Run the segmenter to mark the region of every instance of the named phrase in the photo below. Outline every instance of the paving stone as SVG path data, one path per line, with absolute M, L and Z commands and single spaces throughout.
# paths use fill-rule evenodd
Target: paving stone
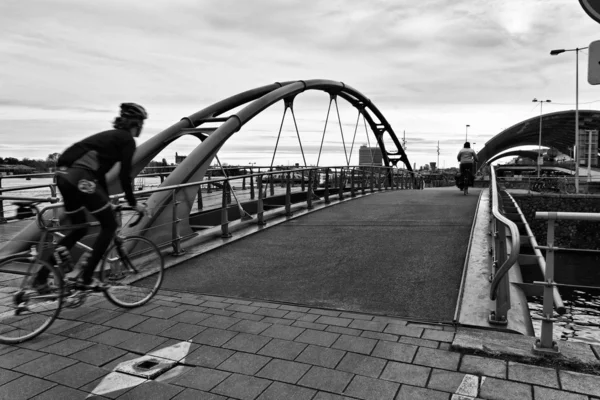
M 66 340 L 64 336 L 55 335 L 44 332 L 40 335 L 33 338 L 23 343 L 18 344 L 17 346 L 23 348 L 34 350 L 39 350 L 50 345 Z M 14 346 L 10 346 L 8 349 L 11 351 L 14 350 Z M 5 351 L 0 354 L 4 354 L 9 351 Z
M 276 303 L 264 302 L 253 302 L 249 305 L 260 307 L 258 308 L 269 308 L 276 309 L 280 308 L 280 304 Z
M 348 326 L 351 328 L 370 331 L 381 332 L 386 328 L 387 324 L 386 322 L 377 321 L 361 320 L 355 320 Z
M 186 310 L 178 314 L 171 317 L 170 320 L 192 324 L 196 324 L 207 318 L 211 317 L 211 314 L 195 311 Z
M 341 350 L 332 349 L 318 346 L 310 345 L 296 358 L 296 361 L 329 368 L 334 368 L 344 356 L 345 352 Z
M 277 339 L 273 339 L 262 348 L 260 350 L 258 353 L 259 354 L 272 357 L 290 360 L 294 360 L 308 345 L 301 343 L 290 341 Z
M 401 336 L 398 340 L 398 342 L 402 343 L 411 344 L 422 347 L 426 347 L 430 348 L 437 349 L 439 345 L 439 342 L 430 340 L 412 337 L 406 336 Z
M 293 326 L 309 329 L 323 331 L 329 326 L 327 325 L 314 323 L 296 320 L 292 325 Z
M 117 317 L 105 322 L 104 325 L 119 329 L 128 330 L 133 327 L 148 319 L 149 318 L 141 315 L 132 314 L 126 313 L 128 314 L 123 314 Z
M 449 400 L 451 394 L 429 389 L 406 385 L 402 385 L 395 400 Z M 509 397 L 504 399 L 514 399 Z M 462 399 L 455 399 L 458 400 L 464 400 Z M 514 398 L 515 400 L 518 398 Z
M 237 332 L 233 332 L 228 330 L 224 330 L 213 328 L 207 328 L 197 335 L 192 338 L 192 342 L 214 346 L 220 346 L 227 342 L 233 337 L 237 335 Z
M 347 388 L 344 393 L 354 397 L 366 400 L 374 399 L 383 400 L 393 400 L 396 393 L 400 385 L 396 383 L 371 378 L 363 376 L 355 376 Z
M 336 393 L 342 393 L 352 378 L 354 376 L 350 373 L 323 368 L 314 365 L 301 379 L 298 383 L 299 385 L 306 386 L 316 389 Z
M 562 389 L 565 390 L 600 397 L 600 379 L 596 376 L 574 372 L 560 370 L 559 375 L 560 381 L 562 385 Z
M 185 361 L 186 364 L 196 365 L 205 367 L 214 368 L 220 364 L 235 353 L 234 351 L 210 346 L 201 346 L 201 347 L 187 355 Z
M 6 383 L 16 379 L 23 375 L 22 374 L 6 369 L 4 369 L 0 368 L 0 386 L 5 384 Z
M 531 385 L 509 381 L 486 377 L 486 379 L 481 383 L 479 396 L 486 399 L 495 400 L 515 399 L 524 400 L 532 400 L 532 389 Z
M 236 374 L 233 374 L 213 389 L 214 393 L 220 394 L 232 397 L 236 399 L 249 400 L 254 400 L 270 385 L 271 381 L 259 378 Z
M 444 369 L 457 370 L 461 354 L 442 350 L 419 347 L 413 363 L 417 364 Z
M 507 377 L 507 362 L 503 360 L 491 359 L 469 355 L 464 355 L 461 361 L 459 371 L 478 375 L 482 375 L 504 379 Z
M 346 335 L 355 336 L 359 336 L 362 332 L 361 330 L 349 328 L 338 326 L 329 326 L 324 330 L 327 332 L 337 333 Z
M 271 358 L 259 355 L 237 352 L 230 357 L 217 367 L 221 370 L 249 375 L 254 375 L 271 360 Z
M 57 384 L 31 376 L 24 375 L 5 384 L 0 387 L 0 399 L 13 400 L 23 400 L 28 399 L 46 391 Z
M 176 302 L 182 304 L 195 305 L 199 305 L 203 303 L 205 301 L 201 300 L 192 298 L 180 298 L 176 300 Z
M 454 332 L 450 332 L 430 329 L 425 329 L 421 337 L 424 339 L 434 340 L 440 342 L 446 342 L 451 343 L 454 338 Z
M 238 318 L 242 320 L 257 321 L 262 321 L 268 318 L 260 315 L 251 314 L 240 312 L 236 312 L 230 316 L 237 318 Z M 290 319 L 290 325 L 292 321 Z
M 231 304 L 215 301 L 207 301 L 203 303 L 202 302 L 202 306 L 207 308 L 208 309 L 212 308 L 215 309 L 225 309 Z
M 313 314 L 309 314 L 305 312 L 300 312 L 292 311 L 283 316 L 283 318 L 306 322 L 313 322 L 320 317 L 318 316 L 320 315 Z
M 198 323 L 203 326 L 222 329 L 226 329 L 230 327 L 240 321 L 240 319 L 227 316 L 215 315 L 210 316 Z
M 247 305 L 237 304 L 233 304 L 229 306 L 228 305 L 227 310 L 251 314 L 260 309 L 259 308 L 259 307 Z
M 266 308 L 262 307 L 253 313 L 255 314 L 270 317 L 280 318 L 287 314 L 289 312 L 286 310 L 282 310 L 270 308 Z
M 173 398 L 173 400 L 227 400 L 227 397 L 222 396 L 189 388 L 185 388 L 183 391 Z
M 536 386 L 534 386 L 534 400 L 588 400 L 588 396 L 553 389 Z
M 508 379 L 528 383 L 555 388 L 559 388 L 557 372 L 555 369 L 523 364 L 514 362 L 508 362 Z
M 87 322 L 95 324 L 103 324 L 108 321 L 113 319 L 123 314 L 121 311 L 116 311 L 103 309 L 99 309 L 94 312 L 81 317 L 79 319 L 80 322 Z
M 65 331 L 60 334 L 62 335 L 79 339 L 84 340 L 97 335 L 112 328 L 106 326 L 86 323 L 78 326 Z
M 173 380 L 171 383 L 177 385 L 196 389 L 204 391 L 209 391 L 212 389 L 231 375 L 230 373 L 201 367 L 197 367 L 192 369 L 188 372 Z
M 207 328 L 197 325 L 179 322 L 162 332 L 158 335 L 174 339 L 185 340 L 189 340 L 197 335 L 201 332 Z
M 139 354 L 131 353 L 127 352 L 127 353 L 120 357 L 110 362 L 100 366 L 102 367 L 102 368 L 107 370 L 108 371 L 113 371 L 120 364 L 124 362 L 139 358 L 140 356 Z
M 371 331 L 364 331 L 361 333 L 361 337 L 364 337 L 373 339 L 389 341 L 393 342 L 397 342 L 399 337 L 399 336 L 396 335 L 377 332 Z
M 273 359 L 258 372 L 256 376 L 268 379 L 285 382 L 292 384 L 294 384 L 310 369 L 311 365 L 278 359 Z
M 48 390 L 43 392 L 36 396 L 31 398 L 33 400 L 58 400 L 56 399 L 65 400 L 78 400 L 87 398 L 88 393 L 76 389 L 70 388 L 65 386 L 57 385 Z
M 166 338 L 157 336 L 140 333 L 136 333 L 135 336 L 124 342 L 118 344 L 117 347 L 131 352 L 144 354 L 162 344 L 168 340 Z
M 88 340 L 91 341 L 104 344 L 110 346 L 114 346 L 119 344 L 136 336 L 136 333 L 119 329 L 113 328 L 109 330 L 95 336 L 89 338 Z
M 309 313 L 321 315 L 336 317 L 340 315 L 341 313 L 337 311 L 330 310 L 320 309 L 311 308 L 308 312 Z
M 344 312 L 339 315 L 339 317 L 344 318 L 348 318 L 358 320 L 370 321 L 373 320 L 373 316 L 365 314 L 361 314 Z
M 144 321 L 130 328 L 130 331 L 154 335 L 158 334 L 178 323 L 174 321 L 156 318 L 149 318 Z
M 236 312 L 218 308 L 206 308 L 202 311 L 208 313 L 209 313 L 213 315 L 230 316 L 231 316 Z
M 354 374 L 377 378 L 380 374 L 386 364 L 386 361 L 382 359 L 351 353 L 347 353 L 335 369 L 342 371 L 349 372 Z
M 429 329 L 443 331 L 445 326 L 439 325 L 429 324 L 417 323 L 413 322 L 409 322 L 408 325 L 410 327 L 420 328 L 425 329 Z
M 265 330 L 261 332 L 261 335 L 284 340 L 293 340 L 305 330 L 302 328 L 279 325 L 276 324 L 271 326 Z
M 52 374 L 47 376 L 46 379 L 64 385 L 74 388 L 79 388 L 97 379 L 106 375 L 110 372 L 104 369 L 84 363 L 78 361 L 78 363 L 70 366 Z
M 83 324 L 83 318 L 78 321 L 67 320 L 58 318 L 52 324 L 46 331 L 47 333 L 54 334 L 59 334 L 65 331 L 80 325 Z
M 417 327 L 400 325 L 396 324 L 388 324 L 388 326 L 384 329 L 384 333 L 396 334 L 396 335 L 416 337 L 420 338 L 423 332 L 423 328 Z
M 72 338 L 67 339 L 67 340 L 53 344 L 42 349 L 42 351 L 59 355 L 66 356 L 77 352 L 82 350 L 95 344 L 94 342 L 81 340 Z
M 169 319 L 179 314 L 187 312 L 179 308 L 165 306 L 161 306 L 152 309 L 143 314 L 145 316 L 165 319 Z M 175 303 L 174 306 L 178 306 Z M 188 322 L 186 321 L 180 321 L 183 322 Z
M 318 331 L 310 329 L 307 329 L 294 340 L 296 341 L 309 344 L 317 345 L 327 347 L 331 346 L 340 336 L 339 334 Z
M 332 325 L 346 327 L 352 322 L 352 319 L 335 317 L 328 316 L 322 315 L 324 316 L 320 316 L 316 321 L 313 322 L 329 325 Z
M 377 357 L 383 358 L 391 360 L 410 363 L 413 359 L 418 348 L 417 346 L 407 344 L 379 341 L 376 346 L 371 355 Z
M 246 352 L 252 353 L 256 353 L 272 339 L 267 337 L 262 336 L 249 334 L 245 333 L 240 333 L 234 337 L 223 345 L 221 347 Z
M 450 371 L 435 368 L 431 370 L 431 374 L 427 387 L 434 389 L 451 393 L 455 393 L 462 383 L 465 378 L 466 374 L 465 373 Z M 478 382 L 480 377 L 476 377 Z M 475 375 L 471 375 L 471 377 L 475 377 Z
M 406 363 L 390 362 L 385 367 L 385 368 L 381 375 L 381 379 L 389 380 L 400 383 L 407 384 L 414 386 L 420 386 L 425 387 L 428 379 L 431 368 Z
M 41 352 L 36 351 L 22 348 L 15 348 L 15 350 L 0 356 L 0 367 L 7 369 L 12 369 L 20 365 L 25 364 L 33 360 L 38 359 L 44 356 L 45 354 Z
M 407 321 L 392 317 L 378 316 L 373 316 L 373 321 L 385 322 L 389 324 L 401 325 L 403 326 L 407 325 Z
M 141 399 L 164 400 L 169 400 L 171 399 L 185 388 L 152 381 L 148 381 L 137 386 L 119 397 L 119 400 L 136 400 Z
M 377 340 L 359 337 L 345 335 L 341 335 L 337 340 L 331 347 L 337 349 L 355 352 L 365 354 L 370 354 L 373 349 L 377 343 Z
M 61 370 L 73 364 L 77 363 L 77 361 L 72 359 L 52 354 L 47 354 L 30 362 L 20 365 L 13 370 L 29 375 L 41 378 Z
M 261 321 L 261 322 L 279 325 L 283 325 L 290 326 L 293 322 L 293 320 L 284 319 L 282 318 L 268 317 L 264 317 Z
M 441 350 L 451 351 L 452 348 L 451 343 L 440 342 L 438 348 Z
M 112 372 L 107 375 L 91 382 L 79 388 L 79 390 L 93 394 L 85 399 L 93 400 L 116 399 L 127 392 L 128 392 L 140 384 L 144 384 L 148 380 L 142 378 L 117 372 Z
M 305 313 L 309 311 L 310 309 L 311 308 L 298 306 L 288 305 L 284 304 L 279 307 L 279 309 L 291 311 L 295 311 Z
M 259 334 L 271 326 L 271 324 L 256 321 L 242 320 L 237 323 L 229 328 L 229 330 L 246 333 L 255 334 Z
M 70 355 L 71 358 L 88 363 L 92 365 L 99 366 L 109 363 L 109 362 L 122 356 L 128 352 L 114 347 L 101 344 L 96 344 L 85 349 Z
M 349 397 L 343 396 L 330 393 L 322 392 L 318 392 L 316 396 L 315 396 L 313 400 L 353 400 Z
M 154 302 L 150 302 L 142 306 L 127 310 L 128 313 L 139 314 L 143 314 L 149 311 L 158 307 L 160 307 L 160 305 Z
M 274 382 L 259 396 L 257 400 L 279 400 L 283 399 L 290 400 L 308 400 L 312 399 L 315 393 L 315 390 L 305 388 L 283 383 L 279 382 Z

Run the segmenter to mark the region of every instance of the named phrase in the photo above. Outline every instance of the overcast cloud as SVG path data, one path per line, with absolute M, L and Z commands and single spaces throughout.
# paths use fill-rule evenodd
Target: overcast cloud
M 135 101 L 145 106 L 150 114 L 141 141 L 214 102 L 252 88 L 279 81 L 322 78 L 345 82 L 369 97 L 383 113 L 401 140 L 405 130 L 409 161 L 421 165 L 435 160 L 438 140 L 441 149 L 440 166 L 452 166 L 465 136 L 465 124 L 470 124 L 468 135 L 476 149 L 503 129 L 540 114 L 533 98 L 553 100 L 543 112 L 575 109 L 575 53 L 549 56 L 550 49 L 583 47 L 600 38 L 599 27 L 574 0 L 458 0 L 394 1 L 238 0 L 103 1 L 55 0 L 22 1 L 2 0 L 0 8 L 0 157 L 43 158 L 90 134 L 109 128 L 121 102 Z M 264 165 L 271 162 L 284 107 L 278 104 L 246 125 L 219 153 L 220 160 L 232 164 L 254 161 Z M 324 93 L 300 94 L 294 107 L 307 162 L 315 163 L 322 138 L 329 99 Z M 329 163 L 344 163 L 345 155 L 335 108 L 329 116 L 322 159 Z M 275 164 L 303 162 L 292 119 L 287 114 Z M 354 135 L 357 112 L 339 100 L 344 139 L 348 149 L 355 138 L 355 148 L 368 142 L 362 122 Z M 587 51 L 580 53 L 580 109 L 599 109 L 600 89 L 587 83 Z M 185 138 L 160 154 L 173 163 L 175 151 L 187 155 L 197 144 L 197 138 Z

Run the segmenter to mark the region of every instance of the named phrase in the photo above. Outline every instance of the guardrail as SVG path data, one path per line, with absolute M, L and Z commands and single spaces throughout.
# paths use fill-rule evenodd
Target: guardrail
M 221 237 L 231 237 L 229 216 L 234 209 L 241 220 L 254 218 L 242 206 L 237 194 L 252 202 L 252 213 L 256 215 L 257 224 L 265 224 L 265 214 L 272 210 L 285 209 L 285 215 L 292 215 L 292 204 L 304 203 L 307 209 L 312 208 L 315 201 L 321 200 L 328 204 L 333 196 L 341 200 L 346 196 L 355 197 L 359 192 L 362 194 L 391 189 L 423 189 L 423 178 L 417 173 L 390 167 L 354 166 L 297 168 L 284 171 L 279 170 L 205 180 L 197 182 L 160 187 L 133 192 L 136 197 L 147 198 L 157 192 L 171 192 L 157 208 L 152 211 L 155 216 L 164 211 L 169 212 L 170 218 L 163 218 L 161 225 L 151 225 L 140 233 L 159 236 L 166 239 L 155 240 L 159 246 L 172 245 L 174 255 L 183 254 L 182 241 L 187 238 L 187 231 L 182 234 L 181 224 L 186 211 L 179 211 L 183 199 L 177 195 L 188 188 L 197 188 L 195 198 L 185 197 L 187 207 L 196 200 L 197 211 L 214 212 L 220 211 L 220 223 L 203 226 L 197 229 L 206 229 L 221 226 Z M 267 205 L 264 201 L 273 196 L 283 196 L 282 202 L 278 200 Z M 110 196 L 115 201 L 119 201 L 125 194 Z M 26 199 L 0 196 L 0 201 L 12 199 Z M 245 187 L 245 180 L 249 180 L 249 194 Z M 234 199 L 238 207 L 230 206 Z M 314 197 L 317 189 L 321 197 Z M 299 190 L 291 192 L 295 185 Z M 242 181 L 242 191 L 238 185 Z M 168 207 L 173 207 L 168 210 L 163 209 Z M 165 235 L 166 229 L 170 234 Z
M 507 314 L 510 307 L 510 297 L 509 282 L 507 273 L 517 261 L 520 248 L 520 235 L 516 224 L 504 216 L 499 210 L 500 196 L 497 186 L 495 168 L 491 167 L 491 179 L 490 181 L 492 217 L 491 223 L 493 268 L 492 275 L 492 281 L 490 289 L 490 299 L 495 301 L 495 310 L 491 311 L 488 320 L 489 324 L 502 325 L 506 325 L 508 322 Z M 510 232 L 510 256 L 508 251 L 507 230 Z
M 564 220 L 582 220 L 600 222 L 600 213 L 557 212 L 536 212 L 535 219 L 548 220 L 547 237 L 547 246 L 536 246 L 537 249 L 542 249 L 546 250 L 546 270 L 543 282 L 535 281 L 532 283 L 544 286 L 543 295 L 543 315 L 541 318 L 541 335 L 534 345 L 534 352 L 545 354 L 555 354 L 560 352 L 557 342 L 553 340 L 553 322 L 557 320 L 553 318 L 554 298 L 553 294 L 556 287 L 567 287 L 585 289 L 600 289 L 600 286 L 592 286 L 561 284 L 554 281 L 554 253 L 557 251 L 575 251 L 600 253 L 600 250 L 586 249 L 575 249 L 555 247 L 554 243 L 555 221 Z

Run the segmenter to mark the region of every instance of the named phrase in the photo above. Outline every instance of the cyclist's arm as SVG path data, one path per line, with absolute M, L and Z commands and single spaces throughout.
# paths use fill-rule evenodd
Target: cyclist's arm
M 131 140 L 124 143 L 121 149 L 121 159 L 120 180 L 122 188 L 125 194 L 125 196 L 130 206 L 136 206 L 136 200 L 133 194 L 133 190 L 131 180 L 131 168 L 132 160 L 135 149 L 135 142 L 132 137 Z
M 477 154 L 473 149 L 473 157 L 474 163 L 479 161 L 477 155 Z

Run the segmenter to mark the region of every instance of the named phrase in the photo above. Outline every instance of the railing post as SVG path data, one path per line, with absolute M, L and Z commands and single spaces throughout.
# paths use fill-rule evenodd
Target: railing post
M 292 216 L 291 207 L 291 172 L 287 172 L 286 177 L 286 185 L 285 204 L 285 208 L 286 212 L 285 213 L 286 217 L 288 217 Z M 283 174 L 282 177 L 283 179 Z
M 221 221 L 221 227 L 222 231 L 221 238 L 228 238 L 232 236 L 228 228 L 228 200 L 227 202 L 229 182 L 224 180 L 222 198 Z
M 207 185 L 207 193 L 212 193 L 212 186 L 210 182 L 211 178 L 211 177 L 210 173 L 207 177 L 207 179 L 209 182 Z
M 373 193 L 374 193 L 374 167 L 371 167 L 370 170 L 371 174 L 370 175 L 370 192 Z
M 246 190 L 246 177 L 243 177 L 242 180 L 242 190 Z
M 339 178 L 339 182 L 338 197 L 340 201 L 343 200 L 344 196 L 343 194 L 344 190 L 345 182 L 345 174 L 343 169 L 341 170 L 340 171 Z
M 231 191 L 233 190 L 231 185 L 230 184 L 229 180 L 228 180 L 224 182 L 223 187 L 223 192 L 227 194 L 226 199 L 227 199 L 227 203 L 229 206 L 232 202 L 232 200 Z M 227 186 L 227 188 L 224 187 Z
M 272 174 L 269 175 L 270 191 L 270 196 L 274 196 L 274 175 Z
M 360 170 L 361 176 L 361 194 L 364 195 L 365 195 L 365 179 L 366 181 L 365 174 L 365 170 L 361 168 Z
M 507 316 L 508 311 L 510 308 L 510 298 L 508 274 L 505 274 L 497 288 L 497 293 L 495 303 L 495 311 L 492 311 L 488 319 L 489 324 L 502 325 L 506 325 L 508 321 Z M 506 226 L 495 219 L 495 226 L 494 239 L 496 252 L 493 267 L 493 274 L 495 275 L 500 267 L 503 265 L 507 258 Z
M 0 200 L 0 224 L 3 224 L 7 222 L 7 221 L 4 216 L 3 200 Z M 0 176 L 0 190 L 2 187 L 2 179 Z M 4 193 L 0 191 L 0 195 L 2 195 Z
M 325 188 L 324 195 L 325 201 L 324 199 L 325 204 L 329 204 L 330 203 L 329 196 L 329 168 L 326 168 L 325 171 Z
M 254 178 L 252 175 L 250 178 L 250 199 L 253 200 L 255 199 L 254 179 Z M 250 174 L 253 175 L 252 168 L 250 170 Z
M 554 241 L 555 223 L 554 219 L 548 219 L 547 239 L 546 268 L 544 279 L 545 283 L 543 291 L 543 315 L 541 325 L 541 336 L 535 343 L 533 347 L 534 352 L 541 353 L 559 353 L 558 344 L 553 339 L 553 312 L 554 306 L 553 302 L 554 292 Z
M 377 176 L 378 182 L 378 191 L 382 191 L 381 178 L 381 168 L 378 168 L 378 178 Z
M 351 197 L 356 197 L 355 188 L 355 179 L 354 181 L 355 173 L 355 169 L 353 168 L 351 172 L 351 179 L 350 177 L 351 185 Z
M 197 202 L 198 206 L 198 210 L 202 210 L 203 208 L 202 188 L 202 185 L 199 185 L 197 194 L 198 198 Z
M 309 171 L 308 172 L 308 177 L 307 198 L 307 209 L 313 209 L 312 201 L 313 191 L 313 187 L 312 183 L 313 177 L 313 171 L 311 170 Z
M 301 175 L 301 191 L 304 192 L 305 190 L 305 184 L 304 180 L 305 176 L 305 172 L 306 171 L 302 170 Z
M 263 184 L 261 175 L 260 174 L 257 178 L 258 202 L 257 200 L 257 225 L 262 226 L 266 224 L 264 220 L 263 199 L 263 192 L 262 188 Z
M 179 231 L 179 224 L 182 220 L 178 218 L 177 211 L 179 202 L 177 199 L 175 189 L 172 192 L 172 205 L 173 203 L 172 212 L 172 242 L 173 250 L 172 255 L 177 256 L 181 255 L 185 253 L 181 246 L 181 237 Z

